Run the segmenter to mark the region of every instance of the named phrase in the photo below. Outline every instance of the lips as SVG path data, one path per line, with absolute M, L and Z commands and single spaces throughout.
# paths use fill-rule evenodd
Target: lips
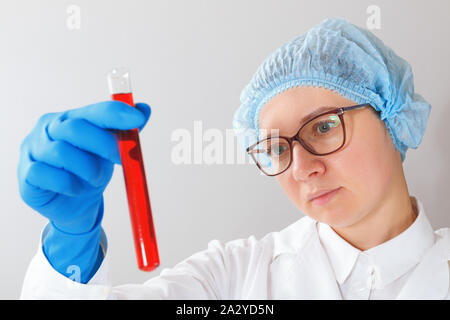
M 336 190 L 340 188 L 339 186 L 338 188 L 332 189 L 320 190 L 310 194 L 307 197 L 308 201 L 310 201 L 314 200 L 314 199 L 319 197 Z

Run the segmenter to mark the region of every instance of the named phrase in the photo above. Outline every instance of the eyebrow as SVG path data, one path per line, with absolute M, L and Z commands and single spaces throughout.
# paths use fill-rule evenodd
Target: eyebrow
M 301 122 L 301 125 L 305 124 L 307 121 L 322 113 L 339 108 L 335 106 L 322 106 L 302 118 L 300 124 Z
M 338 106 L 322 106 L 316 109 L 312 112 L 303 117 L 300 122 L 300 126 L 296 129 L 298 130 L 301 127 L 308 121 L 315 117 L 316 116 L 320 115 L 322 113 L 339 108 Z M 266 136 L 265 135 L 260 138 L 263 139 L 264 139 L 271 136 L 270 134 Z

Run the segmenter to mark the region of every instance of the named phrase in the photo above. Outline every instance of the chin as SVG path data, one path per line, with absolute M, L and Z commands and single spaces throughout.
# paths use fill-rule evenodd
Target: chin
M 347 214 L 345 215 L 324 215 L 315 219 L 317 220 L 330 226 L 330 227 L 339 228 L 344 228 L 350 226 L 355 223 L 354 222 L 355 218 Z
M 334 227 L 340 227 L 340 228 L 348 226 L 354 223 L 355 218 L 354 211 L 342 201 L 333 201 L 339 199 L 332 199 L 328 204 L 321 206 L 317 206 L 308 201 L 302 211 L 311 218 L 331 226 Z

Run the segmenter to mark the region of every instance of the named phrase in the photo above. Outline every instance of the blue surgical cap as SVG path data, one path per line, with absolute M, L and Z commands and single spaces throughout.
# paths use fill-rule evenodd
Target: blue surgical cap
M 388 130 L 396 149 L 400 151 L 403 163 L 408 148 L 417 148 L 422 139 L 432 106 L 420 95 L 414 92 L 413 74 L 409 63 L 397 55 L 370 31 L 356 26 L 341 18 L 328 18 L 302 35 L 296 37 L 284 44 L 265 59 L 241 94 L 240 99 L 241 104 L 233 118 L 233 128 L 237 136 L 239 144 L 245 149 L 259 139 L 259 113 L 266 102 L 278 94 L 292 87 L 308 85 L 330 89 L 359 104 L 368 103 L 378 111 Z

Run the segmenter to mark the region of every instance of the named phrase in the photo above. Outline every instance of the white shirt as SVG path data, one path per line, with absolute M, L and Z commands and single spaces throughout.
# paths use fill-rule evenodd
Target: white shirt
M 279 232 L 271 232 L 258 241 L 254 236 L 224 243 L 217 240 L 210 241 L 207 249 L 194 254 L 171 268 L 162 269 L 160 275 L 140 284 L 128 284 L 113 286 L 108 277 L 108 253 L 95 276 L 86 284 L 73 282 L 52 268 L 42 251 L 42 241 L 48 230 L 43 231 L 37 254 L 33 257 L 25 277 L 21 295 L 21 299 L 256 299 L 381 299 L 450 299 L 449 288 L 450 228 L 443 228 L 433 233 L 421 203 L 418 199 L 418 216 L 413 224 L 398 236 L 372 249 L 362 252 L 352 247 L 327 226 L 305 216 Z M 101 244 L 107 249 L 106 235 L 102 233 Z

